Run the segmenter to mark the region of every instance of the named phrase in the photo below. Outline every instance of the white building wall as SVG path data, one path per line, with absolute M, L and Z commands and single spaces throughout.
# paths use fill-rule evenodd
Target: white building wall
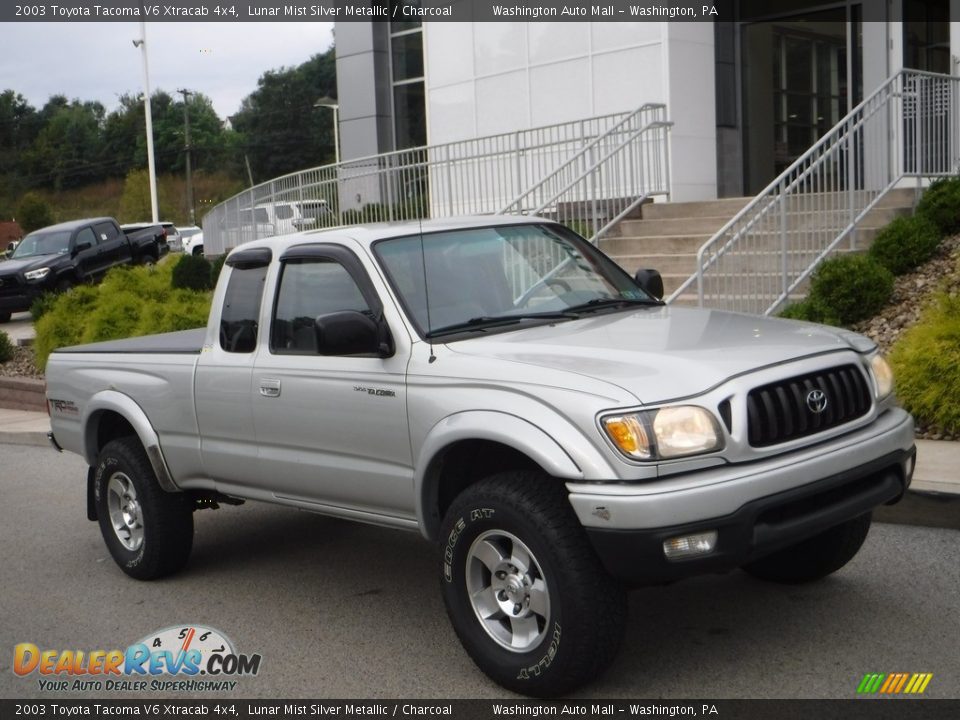
M 424 23 L 426 101 L 429 144 L 438 144 L 638 109 L 644 103 L 666 103 L 668 116 L 675 124 L 672 134 L 671 157 L 672 199 L 677 200 L 716 198 L 716 141 L 714 91 L 713 25 L 709 23 Z

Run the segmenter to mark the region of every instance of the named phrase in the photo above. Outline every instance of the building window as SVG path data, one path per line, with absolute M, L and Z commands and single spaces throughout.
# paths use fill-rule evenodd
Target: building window
M 394 126 L 394 147 L 398 150 L 425 145 L 427 141 L 426 135 L 423 42 L 422 24 L 418 21 L 403 21 L 390 23 L 390 46 L 392 94 Z M 418 1 L 398 0 L 397 5 L 419 5 Z

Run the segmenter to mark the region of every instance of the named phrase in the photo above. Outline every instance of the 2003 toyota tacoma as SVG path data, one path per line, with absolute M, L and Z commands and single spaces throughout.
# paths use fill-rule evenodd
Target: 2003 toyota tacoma
M 195 509 L 243 499 L 260 500 L 374 524 L 417 530 L 439 547 L 439 579 L 450 619 L 467 652 L 488 676 L 510 689 L 539 697 L 564 693 L 596 676 L 615 657 L 626 619 L 626 588 L 737 568 L 767 580 L 791 583 L 816 580 L 845 566 L 865 541 L 874 507 L 899 500 L 910 483 L 915 455 L 912 417 L 895 405 L 891 372 L 871 341 L 855 333 L 811 324 L 663 305 L 655 272 L 632 278 L 595 248 L 559 224 L 540 219 L 488 217 L 337 229 L 251 242 L 229 253 L 206 329 L 60 349 L 50 357 L 47 373 L 53 444 L 84 456 L 88 463 L 88 512 L 123 572 L 145 581 L 177 571 L 189 559 Z

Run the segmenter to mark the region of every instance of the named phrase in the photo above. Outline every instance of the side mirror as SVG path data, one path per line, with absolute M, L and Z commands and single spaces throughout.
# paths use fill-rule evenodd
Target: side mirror
M 322 355 L 347 355 L 370 354 L 385 356 L 392 354 L 392 343 L 383 339 L 385 328 L 379 323 L 367 315 L 357 311 L 350 310 L 331 313 L 317 317 L 314 326 L 318 351 Z
M 16 248 L 16 243 L 14 242 L 9 242 L 7 246 L 7 252 L 11 252 L 12 253 Z
M 82 242 L 75 245 L 73 253 L 78 254 L 81 252 L 88 250 L 92 247 L 92 244 L 88 242 Z
M 658 300 L 663 300 L 664 290 L 663 281 L 659 272 L 654 269 L 641 269 L 636 272 L 634 279 L 637 285 L 646 292 Z

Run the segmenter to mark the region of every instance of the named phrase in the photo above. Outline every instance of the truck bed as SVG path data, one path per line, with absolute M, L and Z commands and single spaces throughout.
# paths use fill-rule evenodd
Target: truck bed
M 166 333 L 60 348 L 54 352 L 59 353 L 110 353 L 133 354 L 156 354 L 160 353 L 179 354 L 197 354 L 201 352 L 206 331 L 203 327 L 202 328 Z

